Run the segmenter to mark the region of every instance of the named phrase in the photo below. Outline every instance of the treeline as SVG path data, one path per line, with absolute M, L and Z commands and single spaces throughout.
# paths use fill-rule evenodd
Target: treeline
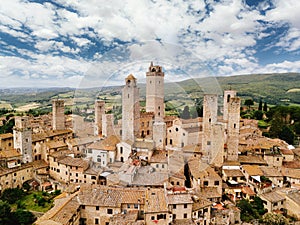
M 296 140 L 295 139 L 300 136 L 300 107 L 296 106 L 277 106 L 270 108 L 270 109 L 266 114 L 266 121 L 270 124 L 270 128 L 268 134 L 270 137 L 275 138 L 279 138 L 286 141 L 286 142 L 290 144 L 294 144 Z

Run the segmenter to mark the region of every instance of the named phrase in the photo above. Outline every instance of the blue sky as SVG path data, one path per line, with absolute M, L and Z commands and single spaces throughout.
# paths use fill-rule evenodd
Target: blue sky
M 131 1 L 121 0 L 104 1 L 100 0 L 58 0 L 54 1 L 24 0 L 11 0 L 0 3 L 0 87 L 52 87 L 56 86 L 85 87 L 93 87 L 101 85 L 108 85 L 123 84 L 125 77 L 132 72 L 140 82 L 144 81 L 146 71 L 150 61 L 162 65 L 166 73 L 166 81 L 178 81 L 193 77 L 238 75 L 257 73 L 300 72 L 300 1 L 288 0 L 268 0 L 264 1 L 250 0 L 226 0 L 222 1 L 206 0 L 164 1 L 154 0 L 150 1 L 140 0 Z

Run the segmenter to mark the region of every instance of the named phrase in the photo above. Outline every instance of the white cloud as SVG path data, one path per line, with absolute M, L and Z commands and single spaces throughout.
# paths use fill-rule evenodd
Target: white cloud
M 300 25 L 299 2 L 291 0 L 274 0 L 274 8 L 270 8 L 270 4 L 260 3 L 258 7 L 249 7 L 243 0 L 216 1 L 202 0 L 196 1 L 192 0 L 156 1 L 141 0 L 137 1 L 114 0 L 109 2 L 93 0 L 80 1 L 68 0 L 56 0 L 62 7 L 46 2 L 42 4 L 19 0 L 10 0 L 4 4 L 0 4 L 0 30 L 28 44 L 32 44 L 38 51 L 6 45 L 0 60 L 5 74 L 10 77 L 30 78 L 23 84 L 28 84 L 32 80 L 49 81 L 49 84 L 70 84 L 75 85 L 83 77 L 89 76 L 86 85 L 90 83 L 92 79 L 104 81 L 107 77 L 101 78 L 103 68 L 91 66 L 93 62 L 98 61 L 102 62 L 100 67 L 110 67 L 113 83 L 123 82 L 123 78 L 132 70 L 141 81 L 145 75 L 144 67 L 152 60 L 164 65 L 167 70 L 171 69 L 184 71 L 191 76 L 198 76 L 208 74 L 223 75 L 264 71 L 275 71 L 300 70 L 296 62 L 284 62 L 261 67 L 255 56 L 254 48 L 258 41 L 271 35 L 265 28 L 289 24 L 290 28 L 277 43 L 269 43 L 289 51 L 297 51 L 300 47 Z M 112 52 L 104 52 L 94 53 L 94 60 L 85 60 L 81 50 L 98 46 L 97 40 L 105 47 L 117 46 Z M 16 56 L 4 56 L 9 50 L 16 51 L 21 55 L 31 57 L 27 59 Z M 181 74 L 173 74 L 173 78 L 179 80 L 185 77 Z M 130 43 L 126 45 L 117 44 L 116 39 Z M 261 9 L 267 10 L 266 15 L 261 14 Z M 205 5 L 211 10 L 207 15 Z M 13 81 L 8 77 L 6 84 Z M 161 40 L 162 45 L 154 40 Z M 117 75 L 118 70 L 123 74 Z M 263 26 L 261 20 L 266 22 Z

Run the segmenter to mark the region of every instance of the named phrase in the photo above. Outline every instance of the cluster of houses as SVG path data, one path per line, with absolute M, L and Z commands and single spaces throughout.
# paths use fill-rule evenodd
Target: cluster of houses
M 0 192 L 8 188 L 21 187 L 26 182 L 36 189 L 47 191 L 60 189 L 64 193 L 56 198 L 54 207 L 36 221 L 36 225 L 57 224 L 75 225 L 94 224 L 108 225 L 117 224 L 237 224 L 241 223 L 240 212 L 235 203 L 244 198 L 252 202 L 256 195 L 261 198 L 267 211 L 292 216 L 300 220 L 300 164 L 298 160 L 300 156 L 300 149 L 295 148 L 281 140 L 264 137 L 258 127 L 258 121 L 240 118 L 241 101 L 234 90 L 224 90 L 222 107 L 219 103 L 220 96 L 216 94 L 205 94 L 203 101 L 203 117 L 184 119 L 165 114 L 164 97 L 164 73 L 161 66 L 151 64 L 146 75 L 146 107 L 141 111 L 139 91 L 136 78 L 132 75 L 126 77 L 122 93 L 122 119 L 115 124 L 114 115 L 106 112 L 104 100 L 95 100 L 95 120 L 92 127 L 89 122 L 81 120 L 81 131 L 90 131 L 78 134 L 69 117 L 64 114 L 64 100 L 54 99 L 52 115 L 36 117 L 15 117 L 14 133 L 0 134 Z M 223 114 L 219 115 L 220 108 Z

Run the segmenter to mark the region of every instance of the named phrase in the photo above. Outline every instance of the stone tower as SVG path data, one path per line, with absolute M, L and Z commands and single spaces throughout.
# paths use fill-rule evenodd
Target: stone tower
M 138 134 L 139 130 L 139 120 L 140 116 L 139 97 L 139 89 L 137 88 L 137 84 L 136 79 L 131 73 L 125 80 L 125 85 L 122 91 L 122 139 L 123 141 L 130 140 L 134 142 L 135 138 Z
M 225 90 L 224 92 L 223 107 L 223 118 L 226 122 L 228 119 L 228 106 L 229 104 L 230 98 L 236 97 L 236 91 L 232 90 Z
M 103 114 L 102 117 L 102 134 L 103 136 L 108 137 L 112 135 L 116 135 L 116 133 L 114 129 L 114 114 Z
M 204 151 L 204 160 L 208 162 L 209 163 L 210 161 L 213 149 L 212 145 L 213 133 L 213 127 L 216 123 L 217 121 L 218 101 L 218 96 L 215 94 L 206 94 L 204 95 L 203 104 L 203 136 L 202 147 Z
M 94 134 L 95 136 L 102 135 L 102 117 L 105 113 L 105 101 L 101 100 L 96 100 L 95 103 L 95 124 Z
M 228 108 L 228 113 L 227 134 L 227 161 L 236 161 L 238 160 L 238 156 L 239 136 L 239 131 L 240 113 L 240 109 L 241 101 L 239 97 L 233 97 L 229 99 Z
M 15 117 L 15 125 L 13 131 L 14 144 L 14 148 L 18 150 L 22 155 L 22 159 L 23 163 L 28 163 L 33 161 L 32 152 L 32 132 L 29 120 L 29 117 L 25 116 L 21 117 Z
M 223 165 L 224 159 L 224 125 L 220 123 L 217 123 L 212 125 L 211 145 L 212 152 L 211 150 L 209 153 L 209 164 L 212 164 L 217 167 L 221 167 Z
M 154 112 L 155 120 L 159 120 L 159 118 L 164 118 L 165 113 L 164 100 L 164 73 L 161 66 L 153 66 L 153 63 L 151 62 L 148 73 L 147 71 L 146 74 L 146 112 Z
M 52 100 L 52 104 L 53 124 L 53 130 L 64 130 L 65 128 L 65 123 L 64 106 L 64 100 L 57 99 L 53 99 L 55 100 Z

